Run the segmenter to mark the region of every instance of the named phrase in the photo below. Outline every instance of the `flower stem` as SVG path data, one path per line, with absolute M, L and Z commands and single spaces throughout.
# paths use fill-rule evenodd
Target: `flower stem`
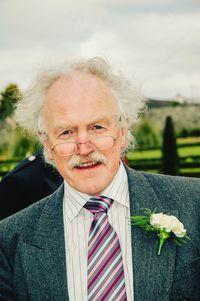
M 159 241 L 159 246 L 157 255 L 161 255 L 161 251 L 163 246 L 166 239 L 162 239 L 162 237 Z
M 163 244 L 164 246 L 165 240 L 169 237 L 169 233 L 165 232 L 167 231 L 161 230 L 159 234 L 159 246 L 157 255 L 160 255 L 162 250 Z

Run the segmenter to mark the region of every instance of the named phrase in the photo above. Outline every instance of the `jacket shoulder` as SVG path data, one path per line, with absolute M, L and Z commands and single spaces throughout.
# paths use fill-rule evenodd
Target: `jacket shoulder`
M 176 186 L 183 189 L 188 188 L 186 189 L 191 188 L 196 190 L 200 190 L 200 179 L 195 177 L 175 176 L 160 174 L 149 172 L 135 170 L 129 167 L 126 167 L 127 172 L 129 176 L 129 177 L 134 179 L 136 177 L 139 179 L 144 179 L 148 181 L 152 186 Z
M 37 154 L 33 154 L 35 155 L 32 155 L 26 158 L 21 161 L 15 166 L 13 170 L 8 173 L 7 173 L 5 177 L 17 174 L 19 172 L 23 171 L 23 169 L 31 168 L 32 166 L 36 164 L 40 161 L 41 161 L 41 157 Z
M 178 176 L 174 176 L 159 174 L 145 172 L 141 172 L 146 179 L 152 184 L 150 185 L 161 187 L 166 187 L 168 188 L 173 187 L 177 189 L 179 190 L 177 191 L 183 191 L 187 190 L 198 191 L 200 192 L 200 180 L 199 178 L 191 177 Z
M 137 171 L 133 169 L 128 168 L 127 170 L 129 181 L 129 185 L 135 189 L 139 186 L 138 191 L 143 192 L 143 197 L 145 197 L 145 193 L 153 192 L 163 205 L 169 206 L 171 208 L 184 208 L 184 210 L 197 210 L 200 212 L 199 208 L 200 202 L 199 196 L 200 194 L 200 179 L 198 178 L 178 176 L 172 176 L 141 171 Z

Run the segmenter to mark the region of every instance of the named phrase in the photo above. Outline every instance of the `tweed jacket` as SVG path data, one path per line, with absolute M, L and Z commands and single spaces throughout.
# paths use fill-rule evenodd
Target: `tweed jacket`
M 132 227 L 133 284 L 134 290 L 134 301 L 179 301 L 188 300 L 195 301 L 200 300 L 200 248 L 199 223 L 200 183 L 199 179 L 158 175 L 149 173 L 135 171 L 126 167 L 128 177 L 131 215 L 137 214 L 139 209 L 146 207 L 153 209 L 157 208 L 157 212 L 165 212 L 176 215 L 183 223 L 191 240 L 182 247 L 176 246 L 173 241 L 167 241 L 160 256 L 157 255 L 158 239 L 154 233 L 147 236 L 145 231 L 137 227 Z M 63 213 L 63 183 L 54 193 L 49 196 L 0 222 L 0 301 L 65 301 L 69 300 L 68 294 L 64 240 Z

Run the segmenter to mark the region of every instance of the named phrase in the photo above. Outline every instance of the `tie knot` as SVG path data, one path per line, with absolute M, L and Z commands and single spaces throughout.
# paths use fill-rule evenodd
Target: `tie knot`
M 105 196 L 97 196 L 90 198 L 88 202 L 83 206 L 92 213 L 94 214 L 96 213 L 103 212 L 107 213 L 107 212 L 111 206 L 113 202 L 113 199 L 109 198 Z

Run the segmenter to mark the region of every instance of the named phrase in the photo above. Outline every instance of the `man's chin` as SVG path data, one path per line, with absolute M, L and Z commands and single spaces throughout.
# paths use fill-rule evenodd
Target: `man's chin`
M 74 177 L 73 182 L 74 183 L 69 183 L 72 187 L 80 192 L 91 195 L 98 195 L 109 185 L 109 181 L 103 176 L 102 172 L 98 173 L 97 172 L 81 170 L 80 172 L 79 170 L 79 177 L 76 178 L 77 181 L 76 182 Z M 81 172 L 81 176 L 80 174 Z

